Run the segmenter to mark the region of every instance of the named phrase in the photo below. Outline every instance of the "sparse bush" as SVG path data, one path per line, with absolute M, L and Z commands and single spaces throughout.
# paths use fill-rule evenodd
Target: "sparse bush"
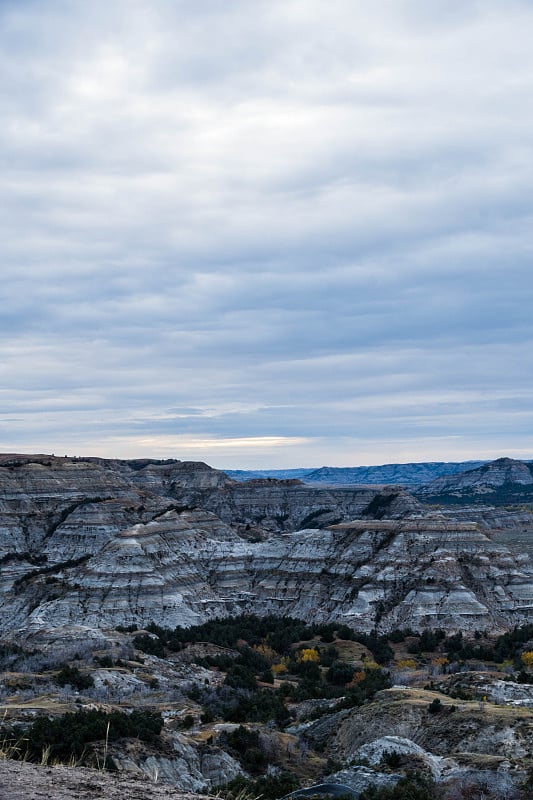
M 436 714 L 440 713 L 443 709 L 443 704 L 439 698 L 434 698 L 428 706 L 428 712 L 431 714 Z

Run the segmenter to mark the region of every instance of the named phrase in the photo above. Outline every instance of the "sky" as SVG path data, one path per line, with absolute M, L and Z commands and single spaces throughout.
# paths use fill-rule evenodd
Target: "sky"
M 0 5 L 0 202 L 0 451 L 199 460 L 221 468 L 276 468 L 533 456 L 533 1 L 452 0 L 160 0 L 1 0 Z

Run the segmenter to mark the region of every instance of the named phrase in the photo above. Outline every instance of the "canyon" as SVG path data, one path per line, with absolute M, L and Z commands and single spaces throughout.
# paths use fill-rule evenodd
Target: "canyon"
M 529 621 L 533 605 L 533 568 L 526 553 L 514 552 L 490 538 L 490 531 L 477 520 L 426 507 L 399 487 L 316 488 L 295 480 L 255 479 L 242 484 L 200 462 L 156 463 L 39 457 L 4 458 L 0 468 L 1 629 L 4 635 L 22 636 L 57 627 L 74 626 L 103 630 L 122 625 L 194 625 L 215 617 L 241 613 L 283 614 L 326 622 L 340 622 L 362 631 L 389 631 L 396 627 L 444 627 L 448 630 L 503 630 Z
M 256 737 L 261 779 L 287 775 L 306 786 L 324 782 L 356 798 L 369 787 L 392 788 L 414 769 L 461 798 L 462 787 L 483 786 L 487 797 L 526 797 L 533 727 L 533 678 L 519 654 L 533 652 L 530 627 L 533 616 L 532 510 L 528 503 L 530 465 L 506 459 L 438 477 L 412 488 L 396 484 L 316 485 L 294 475 L 237 480 L 200 462 L 82 458 L 13 454 L 0 456 L 0 687 L 4 720 L 28 730 L 35 719 L 61 720 L 78 713 L 160 713 L 162 733 L 151 742 L 129 737 L 91 744 L 92 762 L 105 763 L 108 754 L 120 775 L 0 760 L 0 785 L 14 797 L 38 798 L 40 784 L 56 788 L 56 796 L 108 797 L 183 797 L 184 792 L 223 791 L 225 800 L 235 800 L 234 781 L 254 781 L 259 773 L 231 743 L 231 736 Z M 251 617 L 291 627 L 297 619 L 316 626 L 282 647 L 268 632 L 249 642 L 239 632 L 229 647 L 193 633 L 204 623 L 245 625 Z M 522 629 L 527 632 L 514 646 L 514 663 L 497 654 L 498 638 Z M 255 699 L 275 705 L 236 716 L 231 703 L 250 703 Z M 315 684 L 308 684 L 301 663 L 308 657 L 313 663 Z M 345 678 L 333 689 L 327 671 L 336 668 Z M 377 681 L 367 694 L 356 694 L 366 680 Z M 407 477 L 425 474 L 417 465 L 408 465 Z M 187 631 L 171 646 L 169 630 Z M 257 665 L 248 673 L 240 662 Z M 519 505 L 503 501 L 518 496 Z

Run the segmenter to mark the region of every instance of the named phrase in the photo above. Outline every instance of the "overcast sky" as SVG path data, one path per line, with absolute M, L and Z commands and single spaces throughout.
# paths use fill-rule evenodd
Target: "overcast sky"
M 202 460 L 219 467 L 286 467 L 533 456 L 533 2 L 460 0 L 104 0 L 4 0 L 0 3 L 1 239 L 0 450 L 128 457 L 147 456 Z

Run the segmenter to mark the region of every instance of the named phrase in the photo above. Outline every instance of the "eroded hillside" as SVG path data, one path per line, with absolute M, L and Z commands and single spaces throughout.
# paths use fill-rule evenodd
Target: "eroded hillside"
M 313 490 L 293 481 L 260 480 L 241 485 L 203 464 L 177 462 L 172 464 L 43 459 L 7 462 L 0 468 L 2 589 L 0 604 L 4 632 L 47 630 L 60 626 L 83 626 L 100 630 L 134 624 L 194 625 L 212 617 L 238 613 L 285 613 L 305 619 L 345 622 L 360 630 L 389 630 L 398 626 L 501 630 L 528 621 L 533 605 L 533 572 L 529 560 L 494 544 L 475 522 L 460 522 L 426 510 L 400 489 Z

